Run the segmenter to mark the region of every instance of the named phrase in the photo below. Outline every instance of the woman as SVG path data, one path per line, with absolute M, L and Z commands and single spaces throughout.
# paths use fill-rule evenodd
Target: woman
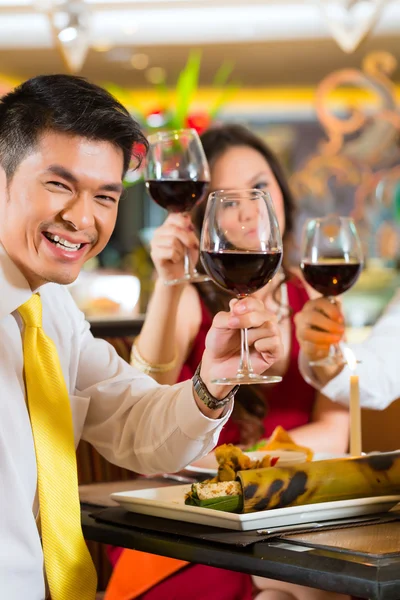
M 298 445 L 310 446 L 316 452 L 345 452 L 347 448 L 348 430 L 348 414 L 346 409 L 334 404 L 317 392 L 303 380 L 298 368 L 299 345 L 296 339 L 293 318 L 309 299 L 307 292 L 298 278 L 285 266 L 282 272 L 256 294 L 275 315 L 280 324 L 284 345 L 284 358 L 268 372 L 284 377 L 280 384 L 261 386 L 242 386 L 236 396 L 233 414 L 221 434 L 219 443 L 231 443 L 249 446 L 262 437 L 268 437 L 278 424 L 288 430 Z M 189 216 L 178 214 L 170 215 L 155 234 L 151 246 L 151 254 L 158 276 L 154 292 L 141 333 L 132 350 L 132 364 L 148 373 L 162 384 L 171 384 L 192 377 L 204 349 L 205 339 L 213 317 L 220 310 L 225 310 L 232 298 L 210 282 L 196 285 L 165 286 L 163 281 L 182 277 L 184 251 L 189 249 L 193 265 L 198 260 L 200 232 L 206 203 L 204 201 L 194 213 L 192 222 Z M 294 202 L 280 164 L 266 145 L 248 130 L 239 125 L 226 125 L 206 132 L 201 138 L 211 171 L 210 191 L 221 189 L 263 189 L 269 191 L 273 200 L 284 243 L 284 255 L 288 248 L 293 225 Z M 250 579 L 246 575 L 199 566 L 187 567 L 142 595 L 143 600 L 171 597 L 165 586 L 176 584 L 174 589 L 182 589 L 182 595 L 173 595 L 177 599 L 192 597 L 198 586 L 191 584 L 191 592 L 185 588 L 185 576 L 204 585 L 208 578 L 214 582 L 195 599 L 208 596 L 209 600 L 244 600 L 251 597 Z M 257 577 L 257 585 L 266 599 L 277 600 L 284 593 L 277 584 Z M 246 227 L 248 216 L 234 207 L 230 211 L 231 224 L 237 222 L 238 232 Z M 308 590 L 316 598 L 326 593 Z M 235 591 L 226 592 L 231 582 Z

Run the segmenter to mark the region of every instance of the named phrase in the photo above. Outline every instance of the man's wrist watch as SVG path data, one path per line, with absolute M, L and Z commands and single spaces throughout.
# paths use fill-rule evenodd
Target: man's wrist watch
M 209 408 L 213 410 L 221 409 L 229 403 L 234 397 L 240 386 L 236 385 L 228 394 L 227 396 L 221 399 L 218 399 L 211 395 L 204 383 L 200 375 L 201 363 L 200 362 L 192 379 L 193 384 L 195 392 L 202 402 Z

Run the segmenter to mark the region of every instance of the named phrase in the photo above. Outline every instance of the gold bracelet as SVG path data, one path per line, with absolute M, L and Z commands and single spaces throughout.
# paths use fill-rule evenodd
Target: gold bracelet
M 176 366 L 178 358 L 178 353 L 176 353 L 174 359 L 167 363 L 152 364 L 146 361 L 142 356 L 139 351 L 138 347 L 138 343 L 139 337 L 137 337 L 134 342 L 132 346 L 131 355 L 131 365 L 135 367 L 141 371 L 147 374 L 152 373 L 165 373 L 170 371 Z

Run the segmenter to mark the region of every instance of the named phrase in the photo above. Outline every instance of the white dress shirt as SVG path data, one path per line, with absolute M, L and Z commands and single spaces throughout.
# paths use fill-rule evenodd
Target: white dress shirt
M 195 403 L 191 380 L 172 386 L 161 386 L 123 361 L 109 344 L 92 336 L 84 316 L 78 309 L 66 288 L 55 284 L 47 284 L 39 289 L 43 306 L 43 328 L 56 345 L 70 397 L 76 446 L 81 438 L 89 442 L 106 458 L 119 465 L 140 473 L 170 472 L 177 471 L 208 452 L 217 442 L 220 430 L 229 417 L 231 407 L 220 420 L 212 420 L 202 414 Z M 33 510 L 37 483 L 37 472 L 31 427 L 25 399 L 23 372 L 22 323 L 16 309 L 30 298 L 32 293 L 25 279 L 0 246 L 0 505 L 0 600 L 43 600 L 45 593 L 42 550 Z
M 374 409 L 383 410 L 400 396 L 400 289 L 393 298 L 365 341 L 357 344 L 345 344 L 353 350 L 356 357 L 361 363 L 357 365 L 357 373 L 359 377 L 360 393 L 360 402 L 363 407 Z M 307 381 L 331 400 L 349 405 L 349 390 L 351 371 L 347 365 L 343 370 L 325 386 L 321 387 L 313 375 L 305 356 L 301 353 L 299 359 L 300 370 Z

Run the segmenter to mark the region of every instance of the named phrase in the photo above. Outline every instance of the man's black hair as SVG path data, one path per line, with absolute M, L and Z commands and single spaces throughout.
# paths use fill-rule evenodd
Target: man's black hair
M 80 77 L 61 74 L 38 76 L 28 80 L 0 99 L 0 162 L 4 169 L 8 179 L 12 178 L 19 164 L 35 147 L 41 135 L 47 132 L 59 132 L 83 137 L 88 139 L 109 142 L 122 150 L 124 159 L 123 176 L 126 173 L 133 157 L 139 164 L 148 147 L 147 141 L 138 124 L 124 107 L 106 90 Z

